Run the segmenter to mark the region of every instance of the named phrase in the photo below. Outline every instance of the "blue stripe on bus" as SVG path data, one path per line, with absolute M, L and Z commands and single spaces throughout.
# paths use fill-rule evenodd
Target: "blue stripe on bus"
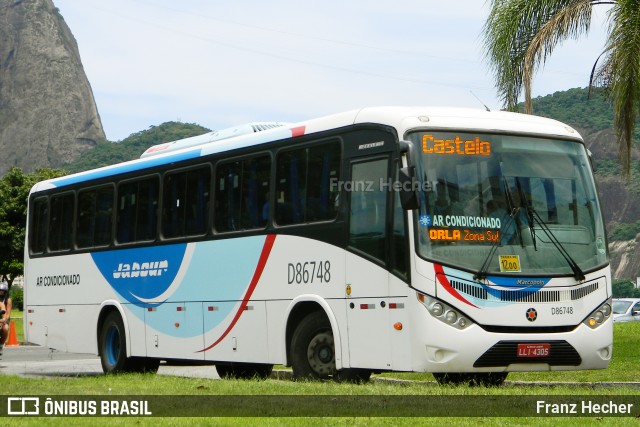
M 152 156 L 90 171 L 53 179 L 49 182 L 58 188 L 74 184 L 121 174 L 142 170 L 176 162 L 197 158 L 202 156 L 266 143 L 291 137 L 293 131 L 297 129 L 284 128 L 282 129 L 278 128 L 268 132 L 259 132 L 252 134 L 245 135 L 229 140 L 215 141 L 193 149 L 185 151 L 178 151 L 174 154 L 165 154 L 156 156 Z
M 122 163 L 111 167 L 102 168 L 87 172 L 67 176 L 50 180 L 52 184 L 57 187 L 61 187 L 74 184 L 125 173 L 132 172 L 185 160 L 196 158 L 201 156 L 201 148 L 197 148 L 189 151 L 168 155 L 145 158 L 145 159 Z
M 174 337 L 194 337 L 210 331 L 224 323 L 246 294 L 256 270 L 266 240 L 266 236 L 251 236 L 242 238 L 209 241 L 203 242 L 117 250 L 93 253 L 91 257 L 104 278 L 119 296 L 121 301 L 131 303 L 139 307 L 157 310 L 153 316 L 145 315 L 145 311 L 131 311 L 155 330 Z M 193 329 L 193 322 L 188 322 L 179 328 L 175 327 L 176 305 L 188 304 L 185 315 L 200 326 Z M 216 306 L 216 311 L 207 311 L 206 306 Z

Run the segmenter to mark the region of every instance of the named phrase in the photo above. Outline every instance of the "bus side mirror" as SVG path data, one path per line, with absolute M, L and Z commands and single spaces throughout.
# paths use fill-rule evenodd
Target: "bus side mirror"
M 418 190 L 419 184 L 416 178 L 415 166 L 410 166 L 408 167 L 399 168 L 398 182 L 399 186 L 398 190 L 400 193 L 400 200 L 403 209 L 408 210 L 418 209 L 419 205 Z

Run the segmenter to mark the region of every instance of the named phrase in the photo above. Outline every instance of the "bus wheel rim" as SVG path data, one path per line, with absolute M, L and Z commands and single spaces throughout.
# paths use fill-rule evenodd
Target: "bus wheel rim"
M 324 332 L 314 336 L 310 342 L 308 348 L 307 356 L 311 369 L 319 375 L 331 375 L 335 373 L 334 341 L 331 333 Z
M 111 366 L 115 366 L 117 362 L 118 357 L 120 350 L 119 330 L 113 326 L 108 329 L 106 336 L 105 351 L 108 362 Z

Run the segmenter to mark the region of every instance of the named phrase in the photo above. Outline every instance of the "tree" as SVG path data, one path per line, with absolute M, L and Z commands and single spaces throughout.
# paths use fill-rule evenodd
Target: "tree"
M 640 289 L 636 288 L 633 282 L 629 280 L 623 279 L 614 279 L 612 286 L 612 296 L 615 298 L 636 298 L 640 297 Z
M 15 277 L 23 274 L 23 263 L 26 229 L 27 203 L 29 191 L 34 184 L 40 181 L 64 175 L 64 171 L 48 169 L 40 169 L 31 174 L 24 174 L 20 168 L 14 166 L 0 180 L 0 276 L 11 286 Z
M 633 134 L 640 107 L 640 1 L 631 0 L 491 0 L 491 11 L 483 29 L 486 54 L 497 80 L 496 86 L 506 108 L 514 111 L 523 88 L 525 93 L 525 113 L 531 113 L 531 83 L 533 74 L 561 42 L 571 38 L 577 39 L 589 32 L 594 5 L 610 5 L 608 34 L 604 50 L 595 62 L 591 75 L 590 86 L 596 82 L 606 88 L 614 109 L 614 123 L 622 166 L 627 178 L 630 174 L 630 159 Z

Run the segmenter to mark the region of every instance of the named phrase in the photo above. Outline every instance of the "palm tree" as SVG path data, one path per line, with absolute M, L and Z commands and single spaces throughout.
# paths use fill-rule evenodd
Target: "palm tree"
M 591 72 L 590 87 L 597 81 L 605 87 L 614 108 L 614 126 L 620 150 L 620 156 L 625 176 L 629 178 L 632 137 L 640 107 L 640 0 L 491 0 L 491 11 L 483 30 L 486 55 L 497 79 L 496 86 L 506 109 L 515 110 L 523 88 L 525 95 L 525 113 L 531 113 L 531 80 L 535 71 L 548 57 L 557 45 L 570 38 L 576 39 L 589 32 L 593 8 L 602 5 L 610 5 L 608 35 L 604 50 L 596 60 Z

